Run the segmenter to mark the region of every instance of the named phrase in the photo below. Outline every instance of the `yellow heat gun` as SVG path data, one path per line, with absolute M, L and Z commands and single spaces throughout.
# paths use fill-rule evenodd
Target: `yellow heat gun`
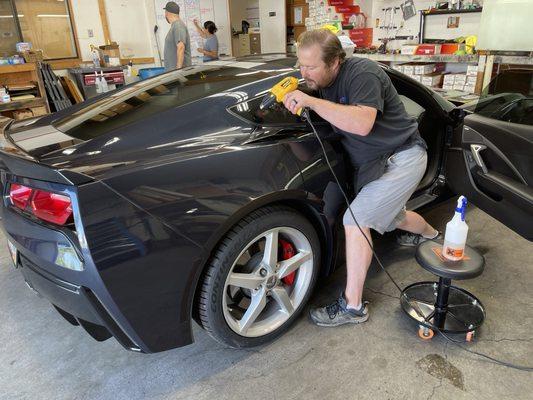
M 286 77 L 275 85 L 270 89 L 270 95 L 266 96 L 265 97 L 260 105 L 260 110 L 268 109 L 273 106 L 276 102 L 279 103 L 283 102 L 285 95 L 297 89 L 298 87 L 298 79 L 294 77 Z M 302 110 L 301 108 L 297 110 L 297 115 L 301 115 Z

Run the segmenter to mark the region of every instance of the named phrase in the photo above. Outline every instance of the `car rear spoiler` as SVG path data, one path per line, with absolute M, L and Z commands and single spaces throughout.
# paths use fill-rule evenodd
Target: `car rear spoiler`
M 7 132 L 9 125 L 14 121 L 10 119 L 0 120 L 0 169 L 17 176 L 40 180 L 67 185 L 78 185 L 94 181 L 90 177 L 68 170 L 58 170 L 42 164 L 18 147 L 11 141 Z

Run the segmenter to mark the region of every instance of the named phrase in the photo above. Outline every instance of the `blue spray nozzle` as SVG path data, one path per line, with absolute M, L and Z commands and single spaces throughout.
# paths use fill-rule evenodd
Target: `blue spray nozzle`
M 465 221 L 465 215 L 467 202 L 467 198 L 465 196 L 461 196 L 458 198 L 457 205 L 455 211 L 461 213 L 461 220 L 464 221 Z

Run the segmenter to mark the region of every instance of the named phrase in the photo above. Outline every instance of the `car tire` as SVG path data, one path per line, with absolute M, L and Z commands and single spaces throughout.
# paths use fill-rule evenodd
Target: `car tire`
M 243 219 L 227 234 L 218 247 L 206 270 L 197 300 L 199 318 L 202 327 L 217 341 L 234 348 L 254 347 L 270 342 L 288 330 L 305 306 L 315 285 L 320 266 L 320 243 L 315 229 L 306 218 L 291 208 L 272 206 L 257 210 Z M 237 277 L 243 276 L 255 279 L 264 279 L 256 290 L 234 285 Z M 269 256 L 275 253 L 284 256 L 277 261 Z M 276 243 L 277 248 L 269 247 L 272 243 Z M 249 301 L 249 307 L 241 306 Z M 293 273 L 285 274 L 296 267 Z M 246 274 L 235 272 L 244 270 Z M 266 248 L 273 249 L 269 253 Z

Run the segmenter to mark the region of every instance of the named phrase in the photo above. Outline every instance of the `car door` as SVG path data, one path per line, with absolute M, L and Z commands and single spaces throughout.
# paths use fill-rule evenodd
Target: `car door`
M 464 107 L 468 114 L 462 132 L 454 137 L 452 146 L 448 149 L 446 173 L 447 182 L 455 193 L 464 195 L 474 204 L 528 240 L 533 240 L 533 70 L 508 73 L 509 77 L 500 76 L 488 86 L 490 93 L 485 95 L 476 105 Z

